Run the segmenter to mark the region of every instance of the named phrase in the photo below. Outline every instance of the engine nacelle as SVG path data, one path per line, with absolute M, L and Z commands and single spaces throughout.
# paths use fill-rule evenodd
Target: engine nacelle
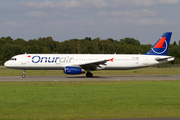
M 79 67 L 67 66 L 66 68 L 65 66 L 64 73 L 67 74 L 80 74 L 85 73 L 85 70 Z

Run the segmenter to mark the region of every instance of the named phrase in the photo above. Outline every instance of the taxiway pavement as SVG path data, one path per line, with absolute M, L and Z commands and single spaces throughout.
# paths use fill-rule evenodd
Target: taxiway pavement
M 180 75 L 126 75 L 110 76 L 95 76 L 91 78 L 87 78 L 86 76 L 80 75 L 82 76 L 78 75 L 77 76 L 73 75 L 74 76 L 28 76 L 25 78 L 20 77 L 22 76 L 0 76 L 0 81 L 125 81 L 142 80 L 146 80 L 144 81 L 149 80 L 180 80 Z

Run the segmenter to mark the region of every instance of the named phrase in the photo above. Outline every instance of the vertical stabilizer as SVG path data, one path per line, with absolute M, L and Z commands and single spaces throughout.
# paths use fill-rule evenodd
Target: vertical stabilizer
M 150 50 L 150 51 L 145 54 L 146 55 L 167 55 L 167 53 L 170 41 L 172 33 L 173 32 L 168 32 L 164 33 L 154 45 Z

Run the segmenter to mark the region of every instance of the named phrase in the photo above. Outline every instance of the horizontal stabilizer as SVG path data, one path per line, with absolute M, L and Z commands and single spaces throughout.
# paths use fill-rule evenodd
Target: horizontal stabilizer
M 156 61 L 165 61 L 163 60 L 172 61 L 174 60 L 174 57 L 170 56 L 168 57 L 163 58 L 165 57 L 162 58 L 160 57 L 155 58 Z

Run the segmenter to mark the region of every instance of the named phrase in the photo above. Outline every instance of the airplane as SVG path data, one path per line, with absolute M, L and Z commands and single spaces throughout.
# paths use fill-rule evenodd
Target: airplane
M 4 65 L 8 68 L 19 69 L 24 70 L 23 73 L 22 77 L 25 78 L 26 74 L 25 75 L 26 70 L 63 70 L 65 74 L 73 75 L 78 74 L 86 73 L 86 77 L 93 77 L 93 75 L 90 71 L 101 70 L 127 70 L 152 66 L 168 62 L 174 60 L 174 57 L 170 56 L 167 56 L 167 53 L 172 33 L 173 32 L 167 32 L 162 35 L 150 50 L 145 54 L 92 54 L 25 54 L 17 55 L 13 57 L 9 60 L 4 63 Z

